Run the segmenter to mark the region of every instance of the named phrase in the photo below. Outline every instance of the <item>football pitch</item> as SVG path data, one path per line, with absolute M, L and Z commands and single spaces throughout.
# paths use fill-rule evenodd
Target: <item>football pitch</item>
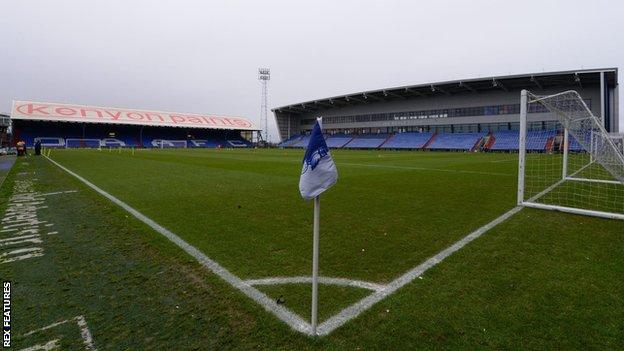
M 298 189 L 303 150 L 184 150 L 51 150 L 50 159 L 31 156 L 17 160 L 0 189 L 4 228 L 0 232 L 0 275 L 12 283 L 13 340 L 15 349 L 54 344 L 63 349 L 265 349 L 269 350 L 316 349 L 624 349 L 624 222 L 516 207 L 517 154 L 482 153 L 360 151 L 332 150 L 339 174 L 338 183 L 321 197 L 319 338 L 309 336 L 312 245 L 312 203 L 301 200 Z M 29 213 L 38 234 L 17 241 L 6 236 L 18 203 L 36 202 Z

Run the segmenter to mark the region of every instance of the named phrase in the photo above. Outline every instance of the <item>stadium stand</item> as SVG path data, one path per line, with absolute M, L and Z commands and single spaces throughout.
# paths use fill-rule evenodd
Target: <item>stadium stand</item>
M 387 140 L 390 135 L 388 134 L 361 134 L 356 136 L 349 142 L 342 147 L 347 148 L 360 148 L 364 149 L 377 148 L 381 145 Z
M 394 135 L 386 142 L 380 147 L 386 149 L 419 149 L 424 147 L 428 142 L 432 138 L 433 134 L 428 132 L 424 133 L 410 132 L 404 133 L 398 133 Z
M 298 143 L 303 136 L 298 134 L 296 134 L 278 144 L 279 147 L 291 147 L 295 144 Z
M 517 151 L 519 146 L 519 131 L 500 131 L 489 133 L 439 133 L 435 134 L 427 132 L 408 132 L 392 134 L 363 134 L 352 137 L 346 134 L 325 135 L 328 147 L 335 149 L 341 148 L 364 149 L 372 149 L 376 148 L 387 149 L 418 149 L 441 150 L 462 150 L 469 151 L 481 149 L 499 151 Z M 527 132 L 527 149 L 535 151 L 546 151 L 550 143 L 561 134 L 558 130 L 536 130 Z M 279 145 L 283 147 L 295 147 L 299 148 L 306 147 L 310 136 L 295 135 Z M 571 137 L 570 142 L 570 150 L 576 151 L 581 150 L 581 146 Z
M 341 148 L 348 143 L 353 139 L 353 137 L 345 134 L 335 134 L 326 137 L 326 142 L 328 147 L 333 148 Z
M 137 126 L 102 124 L 89 124 L 50 122 L 39 121 L 35 123 L 30 121 L 18 121 L 14 127 L 14 140 L 24 140 L 27 146 L 32 147 L 36 140 L 41 140 L 44 147 L 55 148 L 70 148 L 131 147 L 156 148 L 162 147 L 167 148 L 218 148 L 222 147 L 243 148 L 249 147 L 253 145 L 241 136 L 240 132 L 229 130 L 198 129 L 152 127 L 145 126 L 141 128 Z
M 32 147 L 36 140 L 41 140 L 44 147 L 82 148 L 121 147 L 158 148 L 158 147 L 181 148 L 193 147 L 198 148 L 244 148 L 252 146 L 251 139 L 260 133 L 253 122 L 243 117 L 237 117 L 143 110 L 29 101 L 14 101 L 10 118 L 13 131 L 13 144 L 23 140 L 27 147 Z
M 526 149 L 535 151 L 546 150 L 546 145 L 549 139 L 554 137 L 558 134 L 556 130 L 547 130 L 543 131 L 542 130 L 538 131 L 527 131 Z
M 526 146 L 527 150 L 538 151 L 546 150 L 548 140 L 555 137 L 558 133 L 556 130 L 536 130 L 534 131 L 528 131 L 527 134 Z M 497 150 L 506 151 L 519 149 L 519 131 L 499 131 L 493 133 L 495 140 L 494 144 L 490 148 L 490 150 Z
M 583 148 L 579 142 L 571 135 L 569 137 L 569 150 L 574 151 L 579 151 L 583 150 Z M 585 139 L 587 144 L 591 143 L 590 142 L 591 136 L 587 134 L 586 134 L 584 139 Z
M 308 145 L 310 137 L 310 135 L 304 135 L 291 144 L 291 147 L 304 148 Z
M 427 148 L 434 150 L 472 150 L 475 146 L 486 134 L 484 133 L 443 133 L 438 135 Z
M 502 151 L 513 150 L 518 150 L 519 146 L 519 131 L 499 131 L 494 133 L 493 134 L 495 139 L 494 144 L 490 148 L 490 150 L 498 150 Z

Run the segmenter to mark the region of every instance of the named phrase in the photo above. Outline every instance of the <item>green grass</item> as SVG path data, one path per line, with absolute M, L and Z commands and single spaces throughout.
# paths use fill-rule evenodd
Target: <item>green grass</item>
M 234 150 L 202 151 L 142 151 L 137 155 L 72 150 L 63 152 L 53 152 L 53 158 L 175 232 L 243 278 L 308 275 L 311 264 L 312 203 L 303 201 L 297 191 L 302 151 L 240 151 Z M 515 164 L 490 162 L 513 156 L 429 153 L 385 153 L 365 152 L 334 152 L 341 178 L 334 188 L 321 197 L 321 250 L 320 274 L 381 282 L 390 281 L 398 275 L 514 206 L 515 198 Z M 429 171 L 418 170 L 422 166 L 433 169 Z M 473 173 L 457 173 L 450 170 L 460 170 Z
M 78 193 L 49 197 L 39 216 L 55 224 L 58 235 L 45 237 L 45 257 L 0 266 L 0 275 L 14 281 L 14 333 L 18 334 L 78 315 L 84 315 L 99 349 L 453 349 L 624 349 L 624 259 L 623 222 L 526 209 L 484 235 L 412 283 L 326 337 L 314 340 L 295 332 L 194 261 L 175 246 L 42 158 L 19 159 L 0 191 L 3 209 L 20 171 L 36 171 L 36 188 L 42 192 L 77 189 Z M 301 201 L 297 188 L 302 150 L 158 150 L 116 153 L 82 150 L 54 150 L 51 157 L 165 226 L 243 279 L 310 275 L 312 203 Z M 339 151 L 333 151 L 340 177 L 336 186 L 322 196 L 320 274 L 324 275 L 386 283 L 516 205 L 516 155 L 418 152 Z M 364 290 L 323 285 L 320 290 L 320 316 L 324 319 L 367 294 Z M 272 297 L 283 295 L 289 309 L 309 317 L 309 284 L 258 287 Z M 80 335 L 68 325 L 58 332 L 67 337 L 65 349 L 75 349 Z M 53 336 L 45 335 L 28 338 L 16 337 L 15 343 L 31 344 Z
M 369 290 L 356 288 L 321 284 L 319 287 L 318 297 L 319 301 L 318 308 L 318 320 L 322 321 L 339 312 L 343 308 L 362 299 L 371 293 Z M 259 290 L 271 297 L 284 299 L 284 306 L 303 317 L 309 321 L 311 314 L 311 284 L 283 284 L 285 285 L 265 286 L 259 286 Z

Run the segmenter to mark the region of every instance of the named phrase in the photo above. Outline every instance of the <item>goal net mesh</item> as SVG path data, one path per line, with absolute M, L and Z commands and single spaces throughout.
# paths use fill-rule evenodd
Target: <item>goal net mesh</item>
M 556 120 L 544 138 L 544 134 L 529 131 L 534 122 L 528 124 L 525 147 L 524 202 L 533 203 L 609 213 L 624 214 L 624 157 L 620 149 L 602 126 L 601 120 L 593 115 L 586 103 L 575 90 L 547 96 L 539 96 L 529 93 L 529 102 L 528 111 L 543 114 L 546 121 Z

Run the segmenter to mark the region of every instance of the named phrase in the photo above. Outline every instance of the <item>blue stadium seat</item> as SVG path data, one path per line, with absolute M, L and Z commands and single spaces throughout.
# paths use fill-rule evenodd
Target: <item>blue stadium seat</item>
M 380 147 L 386 149 L 416 149 L 423 148 L 426 143 L 430 140 L 433 134 L 427 132 L 423 133 L 409 132 L 404 133 L 398 133 L 393 136 L 385 143 Z
M 363 149 L 377 148 L 383 144 L 389 136 L 389 134 L 362 134 L 356 136 L 348 143 L 343 148 L 365 148 Z
M 346 144 L 353 139 L 353 137 L 345 134 L 335 134 L 326 137 L 326 142 L 328 147 L 331 148 L 341 148 Z
M 442 133 L 437 135 L 430 145 L 426 148 L 437 150 L 470 150 L 474 147 L 478 140 L 484 137 L 487 133 Z
M 519 150 L 519 131 L 499 131 L 493 133 L 495 140 L 494 144 L 490 148 L 490 150 Z

